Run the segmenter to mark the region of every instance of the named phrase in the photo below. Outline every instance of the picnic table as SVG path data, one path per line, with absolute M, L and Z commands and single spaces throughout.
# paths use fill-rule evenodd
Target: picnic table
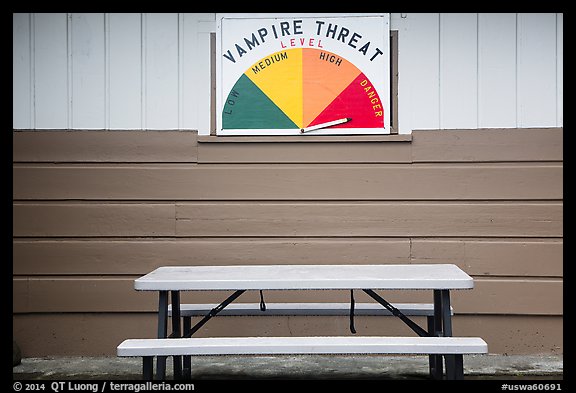
M 139 291 L 158 291 L 158 320 L 157 339 L 129 339 L 118 345 L 118 356 L 141 356 L 143 360 L 143 378 L 153 379 L 153 357 L 157 358 L 156 378 L 165 379 L 166 356 L 172 356 L 174 361 L 174 378 L 190 377 L 190 356 L 213 354 L 347 354 L 362 353 L 385 354 L 427 354 L 430 360 L 430 373 L 433 378 L 463 379 L 463 354 L 487 353 L 487 344 L 479 337 L 452 337 L 452 308 L 450 302 L 450 290 L 471 290 L 474 285 L 473 279 L 455 264 L 396 264 L 392 265 L 245 265 L 223 266 L 163 266 L 135 280 L 135 289 Z M 350 315 L 350 329 L 354 332 L 354 315 L 377 315 L 398 317 L 415 333 L 417 337 L 375 336 L 266 337 L 218 337 L 198 338 L 191 336 L 217 314 L 262 316 L 271 315 Z M 344 290 L 350 292 L 350 303 L 273 303 L 266 305 L 262 293 L 276 290 Z M 431 290 L 433 302 L 425 304 L 403 303 L 390 303 L 379 293 L 388 290 Z M 181 291 L 234 291 L 219 304 L 180 304 Z M 260 291 L 261 303 L 231 304 L 246 291 Z M 363 291 L 376 303 L 355 303 L 353 291 Z M 426 316 L 428 322 L 426 330 L 413 321 L 409 316 Z M 191 325 L 192 317 L 202 317 L 195 325 Z M 168 333 L 168 319 L 171 318 L 171 332 Z M 445 375 L 442 358 L 447 366 Z

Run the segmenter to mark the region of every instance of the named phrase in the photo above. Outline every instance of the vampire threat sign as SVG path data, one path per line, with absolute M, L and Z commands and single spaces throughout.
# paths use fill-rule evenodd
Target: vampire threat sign
M 389 46 L 389 14 L 299 16 L 279 17 L 263 15 L 217 14 L 217 135 L 389 134 L 390 63 Z

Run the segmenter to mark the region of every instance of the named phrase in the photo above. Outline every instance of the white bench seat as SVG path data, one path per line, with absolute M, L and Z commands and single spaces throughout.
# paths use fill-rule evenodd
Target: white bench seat
M 304 354 L 456 354 L 482 354 L 487 353 L 487 344 L 483 339 L 475 337 L 385 337 L 363 336 L 333 336 L 311 337 L 221 337 L 199 338 L 151 339 L 129 339 L 122 342 L 117 348 L 117 354 L 121 357 L 175 356 L 188 355 L 253 355 Z
M 350 303 L 266 303 L 266 310 L 261 312 L 259 303 L 232 303 L 218 313 L 219 316 L 295 316 L 299 315 L 332 316 L 345 316 L 350 314 Z M 434 305 L 430 303 L 393 303 L 392 305 L 407 316 L 434 316 Z M 358 316 L 392 316 L 391 312 L 378 303 L 356 303 L 354 313 Z M 181 317 L 189 317 L 204 316 L 217 306 L 217 304 L 181 304 L 180 309 Z M 172 308 L 170 304 L 168 310 L 168 315 L 172 316 Z M 453 314 L 453 310 L 451 306 L 451 314 Z
M 406 354 L 427 355 L 441 361 L 442 356 L 446 361 L 446 379 L 463 379 L 463 354 L 484 354 L 488 351 L 486 342 L 482 338 L 472 337 L 385 337 L 363 336 L 329 336 L 309 337 L 219 337 L 197 338 L 147 339 L 129 339 L 122 342 L 117 348 L 117 356 L 122 357 L 143 357 L 143 378 L 149 380 L 153 379 L 153 358 L 171 356 L 175 358 L 208 355 L 267 355 L 340 354 Z M 435 378 L 442 378 L 442 365 L 435 362 L 430 364 L 430 375 Z M 190 377 L 191 365 L 184 367 L 188 378 Z M 181 371 L 175 372 L 175 377 L 181 377 Z

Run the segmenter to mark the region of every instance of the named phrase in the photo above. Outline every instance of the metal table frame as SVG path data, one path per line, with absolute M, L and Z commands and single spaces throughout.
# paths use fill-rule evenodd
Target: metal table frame
M 353 290 L 361 290 L 388 310 L 395 316 L 399 318 L 419 336 L 452 336 L 452 326 L 450 296 L 450 289 L 471 289 L 473 285 L 473 279 L 454 265 L 392 265 L 415 267 L 420 266 L 424 269 L 434 266 L 448 266 L 460 276 L 458 282 L 453 285 L 442 283 L 443 288 L 435 288 L 440 284 L 431 279 L 429 285 L 417 284 L 410 286 L 403 286 L 379 288 L 375 283 L 377 289 L 433 289 L 434 316 L 429 318 L 428 330 L 425 330 L 389 303 L 373 289 L 362 288 L 358 286 L 360 282 L 353 288 L 347 288 L 328 283 L 304 285 L 296 284 L 289 288 L 266 285 L 259 286 L 251 280 L 247 279 L 246 284 L 249 289 L 222 288 L 217 284 L 202 284 L 202 288 L 196 288 L 192 285 L 174 285 L 174 289 L 168 289 L 169 285 L 138 285 L 139 280 L 148 284 L 156 282 L 152 275 L 161 269 L 171 268 L 160 268 L 136 280 L 135 288 L 141 290 L 157 290 L 159 294 L 157 338 L 171 338 L 190 337 L 195 333 L 206 323 L 241 295 L 248 290 L 293 289 L 346 289 L 351 291 L 351 329 L 352 331 L 353 295 Z M 180 291 L 197 289 L 212 290 L 235 290 L 232 294 L 207 314 L 193 326 L 188 326 L 186 322 L 181 327 L 180 302 Z M 441 379 L 444 374 L 442 358 L 444 356 L 446 364 L 446 377 L 453 379 L 462 379 L 462 355 L 434 355 L 430 355 L 430 375 L 436 379 Z M 174 378 L 190 377 L 191 367 L 191 357 L 174 356 Z M 158 356 L 156 370 L 157 378 L 164 379 L 166 370 L 166 356 Z M 363 266 L 374 266 L 372 265 L 304 265 L 307 266 L 330 266 L 336 269 L 343 266 L 361 270 Z M 143 374 L 151 376 L 153 372 L 153 363 L 144 361 Z M 169 297 L 172 308 L 171 322 L 172 329 L 168 335 L 168 313 Z M 226 278 L 226 267 L 222 267 L 221 271 L 216 267 L 212 267 Z M 249 268 L 246 266 L 235 266 L 236 269 Z M 257 266 L 262 270 L 268 266 Z

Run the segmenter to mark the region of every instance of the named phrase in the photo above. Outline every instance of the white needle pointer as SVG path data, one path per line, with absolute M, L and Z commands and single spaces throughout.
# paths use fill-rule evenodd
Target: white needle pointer
M 345 123 L 352 120 L 352 118 L 344 118 L 340 119 L 327 122 L 304 128 L 301 128 L 300 132 L 303 133 L 316 130 L 323 128 L 329 127 L 340 124 Z

